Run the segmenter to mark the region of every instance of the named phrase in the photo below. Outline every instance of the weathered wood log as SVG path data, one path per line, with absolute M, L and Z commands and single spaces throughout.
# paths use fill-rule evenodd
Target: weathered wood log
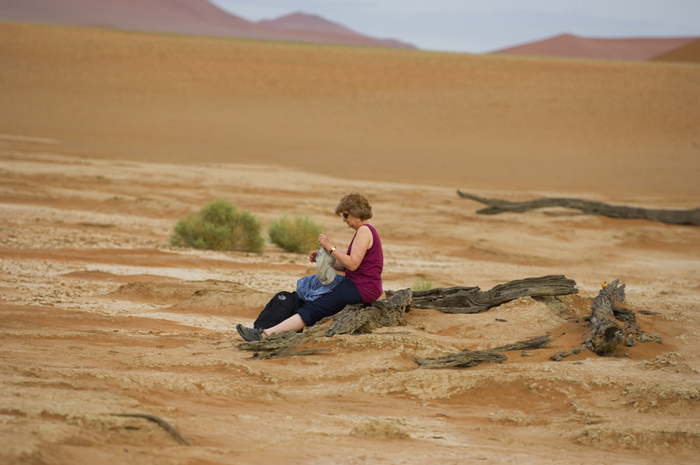
M 413 292 L 409 289 L 393 292 L 391 296 L 368 305 L 356 305 L 346 306 L 341 312 L 334 316 L 329 326 L 323 332 L 325 319 L 302 333 L 291 331 L 273 334 L 259 341 L 245 342 L 238 344 L 239 349 L 253 351 L 256 358 L 269 359 L 294 355 L 309 355 L 321 352 L 316 350 L 309 350 L 293 352 L 297 348 L 301 346 L 311 339 L 326 336 L 330 337 L 336 334 L 365 334 L 381 327 L 399 325 L 403 319 L 407 310 L 411 304 Z
M 423 291 L 414 291 L 412 308 L 433 308 L 446 313 L 478 313 L 486 311 L 491 308 L 525 296 L 537 297 L 542 296 L 553 296 L 574 294 L 578 292 L 575 281 L 568 279 L 562 275 L 553 275 L 534 278 L 516 280 L 496 286 L 486 292 L 482 292 L 479 287 L 463 287 L 439 288 Z
M 624 333 L 622 328 L 616 323 L 615 319 L 614 310 L 616 302 L 623 303 L 625 299 L 625 285 L 618 286 L 620 280 L 616 280 L 602 288 L 592 304 L 590 320 L 593 328 L 584 342 L 584 345 L 593 352 L 599 355 L 608 355 L 613 353 L 619 344 L 623 343 L 624 337 Z
M 295 349 L 299 347 L 315 336 L 317 332 L 317 327 L 315 331 L 309 330 L 302 333 L 298 333 L 294 331 L 287 331 L 270 335 L 259 341 L 252 341 L 239 343 L 237 348 L 254 352 L 253 357 L 261 359 L 269 359 L 284 356 L 289 354 Z
M 672 224 L 693 225 L 700 226 L 700 208 L 684 210 L 652 209 L 636 207 L 609 205 L 605 203 L 572 198 L 542 198 L 534 200 L 519 202 L 514 202 L 498 199 L 490 199 L 457 190 L 458 195 L 463 198 L 471 199 L 489 206 L 476 212 L 480 214 L 498 214 L 508 212 L 520 213 L 543 208 L 560 207 L 574 209 L 590 215 L 597 215 L 621 219 L 642 219 Z
M 587 349 L 588 348 L 584 345 L 565 351 L 561 351 L 550 357 L 550 359 L 556 361 L 560 361 L 567 357 L 571 355 L 575 355 Z
M 428 369 L 451 368 L 467 368 L 475 366 L 482 363 L 500 363 L 508 359 L 501 352 L 513 350 L 531 350 L 545 347 L 552 342 L 548 335 L 539 337 L 502 346 L 483 351 L 479 351 L 465 350 L 456 354 L 452 354 L 438 358 L 424 358 L 426 359 L 415 358 L 414 361 L 420 368 Z
M 632 347 L 638 342 L 652 342 L 663 343 L 663 338 L 657 334 L 644 333 L 636 323 L 636 316 L 634 311 L 621 307 L 616 303 L 623 303 L 625 299 L 625 284 L 619 285 L 619 280 L 615 280 L 601 289 L 591 305 L 591 314 L 588 319 L 593 327 L 581 346 L 565 351 L 560 352 L 549 358 L 558 362 L 570 355 L 577 354 L 587 349 L 601 356 L 613 354 L 619 345 L 624 342 L 628 347 Z M 646 314 L 656 314 L 645 310 L 640 310 L 639 313 Z M 621 328 L 615 320 L 621 320 L 624 324 Z
M 467 368 L 475 366 L 482 363 L 499 363 L 508 359 L 506 356 L 500 353 L 488 350 L 486 351 L 477 351 L 465 350 L 457 354 L 453 354 L 434 359 L 430 358 L 423 359 L 415 358 L 414 362 L 418 364 L 418 368 L 428 369 L 449 368 Z
M 502 352 L 516 350 L 531 350 L 540 349 L 548 346 L 552 341 L 548 335 L 544 335 L 539 337 L 524 341 L 520 341 L 502 346 L 490 349 L 489 350 L 493 351 Z
M 397 326 L 403 321 L 406 311 L 412 306 L 413 292 L 409 289 L 404 289 L 399 291 L 387 293 L 387 298 L 376 301 L 369 305 L 356 305 L 348 306 L 335 316 L 326 331 L 326 336 L 332 336 L 336 334 L 365 334 L 381 327 Z

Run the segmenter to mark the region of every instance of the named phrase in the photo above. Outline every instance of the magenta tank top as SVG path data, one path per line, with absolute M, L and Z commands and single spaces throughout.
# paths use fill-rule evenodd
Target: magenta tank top
M 377 232 L 373 226 L 369 224 L 364 224 L 370 229 L 373 239 L 373 245 L 367 250 L 363 260 L 358 268 L 353 271 L 345 269 L 345 275 L 354 283 L 364 302 L 369 303 L 376 301 L 383 293 L 382 279 L 381 276 L 383 268 L 383 254 L 382 245 Z M 354 237 L 348 248 L 347 255 L 351 253 Z

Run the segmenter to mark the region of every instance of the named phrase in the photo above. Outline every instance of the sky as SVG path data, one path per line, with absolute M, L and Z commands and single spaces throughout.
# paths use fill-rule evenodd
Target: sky
M 700 36 L 700 0 L 421 0 L 208 0 L 221 8 L 250 21 L 275 18 L 299 11 L 309 14 L 314 14 L 347 27 L 359 33 L 377 38 L 393 38 L 408 42 L 424 50 L 476 53 L 484 53 L 568 33 L 590 38 L 677 37 Z

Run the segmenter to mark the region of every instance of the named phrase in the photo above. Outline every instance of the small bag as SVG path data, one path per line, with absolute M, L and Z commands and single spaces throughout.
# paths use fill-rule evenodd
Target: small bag
M 268 329 L 278 324 L 297 313 L 297 310 L 303 305 L 304 301 L 300 298 L 296 292 L 291 292 L 283 291 L 276 294 L 267 304 L 254 322 L 254 328 Z
M 337 260 L 330 254 L 322 247 L 320 247 L 316 258 L 317 268 L 316 276 L 317 274 L 318 279 L 323 286 L 328 285 L 333 282 L 337 275 L 336 271 L 333 266 Z

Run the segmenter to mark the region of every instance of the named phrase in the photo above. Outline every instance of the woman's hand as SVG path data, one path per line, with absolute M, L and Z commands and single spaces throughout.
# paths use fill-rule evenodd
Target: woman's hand
M 318 237 L 318 242 L 321 247 L 328 251 L 332 248 L 332 244 L 331 243 L 328 239 L 326 235 L 322 234 L 321 233 Z
M 311 253 L 310 251 L 309 258 L 310 262 L 315 263 L 317 258 L 318 252 L 319 251 L 312 251 Z

